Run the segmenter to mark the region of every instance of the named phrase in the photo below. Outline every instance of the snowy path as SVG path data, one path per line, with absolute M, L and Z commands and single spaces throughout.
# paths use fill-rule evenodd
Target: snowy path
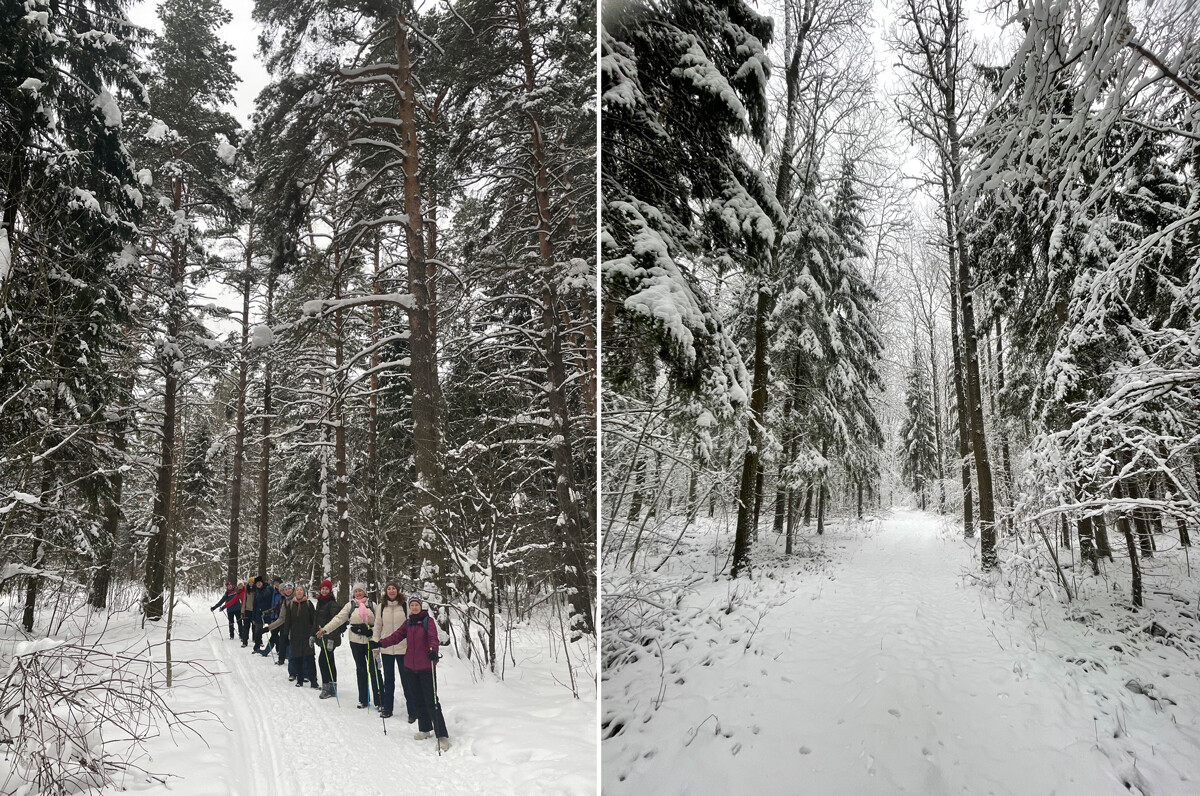
M 387 723 L 386 737 L 378 713 L 357 709 L 353 659 L 345 644 L 336 651 L 341 701 L 319 699 L 316 689 L 294 687 L 283 668 L 215 632 L 206 608 L 184 612 L 178 635 L 198 640 L 180 645 L 176 656 L 207 659 L 214 670 L 228 672 L 203 688 L 176 688 L 171 701 L 179 708 L 213 711 L 229 729 L 210 721 L 196 724 L 208 745 L 192 737 L 178 737 L 178 747 L 165 738 L 155 742 L 147 768 L 179 776 L 166 787 L 131 786 L 133 791 L 194 796 L 324 793 L 346 792 L 361 796 L 418 790 L 449 796 L 484 794 L 595 794 L 595 699 L 572 700 L 569 691 L 552 680 L 566 678 L 565 665 L 531 649 L 519 667 L 508 669 L 506 681 L 472 681 L 466 662 L 446 658 L 439 667 L 439 684 L 453 747 L 439 757 L 434 742 L 413 740 L 414 726 L 403 721 L 403 709 Z
M 1121 709 L 1099 710 L 1080 669 L 1042 645 L 1039 652 L 1019 620 L 1005 620 L 994 602 L 986 611 L 978 588 L 964 585 L 961 572 L 974 569 L 970 548 L 924 513 L 900 511 L 871 533 L 854 537 L 839 526 L 829 536 L 843 534 L 842 550 L 830 570 L 815 577 L 781 569 L 759 575 L 731 615 L 724 614 L 729 582 L 708 585 L 688 602 L 704 609 L 687 626 L 696 634 L 664 652 L 665 663 L 647 657 L 604 682 L 605 716 L 610 717 L 609 697 L 634 707 L 623 732 L 602 746 L 605 794 L 727 792 L 831 794 L 1126 794 L 1123 779 L 1141 785 L 1145 793 L 1200 793 L 1196 759 L 1200 748 L 1195 723 L 1157 742 L 1158 758 L 1131 763 L 1127 744 L 1112 737 L 1122 718 Z M 1172 718 L 1159 714 L 1158 723 L 1171 727 Z

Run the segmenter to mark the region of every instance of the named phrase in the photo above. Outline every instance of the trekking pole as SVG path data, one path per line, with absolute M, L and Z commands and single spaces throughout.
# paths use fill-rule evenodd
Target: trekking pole
M 372 654 L 371 643 L 368 639 L 367 646 L 368 667 L 372 677 L 372 682 L 375 686 L 375 690 L 377 697 L 380 692 L 380 688 L 378 672 L 375 663 L 375 656 Z M 378 710 L 383 724 L 383 731 L 385 736 L 387 735 L 386 724 L 386 719 L 383 714 L 383 710 Z M 377 700 L 377 709 L 378 707 L 378 698 Z
M 321 637 L 321 643 L 322 649 L 325 655 L 327 670 L 332 672 L 332 668 L 330 665 L 328 651 L 326 647 L 324 637 Z M 340 708 L 340 699 L 338 692 L 336 678 L 333 678 L 332 682 L 335 699 L 338 707 Z
M 434 707 L 440 714 L 440 704 L 437 691 L 436 668 L 436 661 L 431 660 L 431 669 L 434 697 Z M 441 739 L 437 737 L 437 753 L 440 759 L 441 753 Z M 433 649 L 431 646 L 429 652 L 433 654 Z M 442 722 L 445 721 L 443 716 Z

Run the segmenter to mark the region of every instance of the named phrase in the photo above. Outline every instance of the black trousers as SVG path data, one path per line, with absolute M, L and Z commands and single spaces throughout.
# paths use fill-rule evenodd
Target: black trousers
M 404 667 L 404 655 L 390 655 L 385 653 L 381 656 L 384 678 L 383 682 L 382 705 L 385 712 L 393 712 L 395 697 L 395 682 L 398 675 L 401 683 L 402 694 L 405 704 L 405 711 L 409 717 L 419 717 L 420 711 L 421 698 L 414 679 L 414 675 Z
M 359 704 L 367 704 L 368 686 L 371 694 L 371 704 L 381 706 L 380 691 L 381 674 L 375 666 L 373 658 L 369 653 L 368 644 L 362 644 L 351 641 L 350 646 L 355 662 L 356 668 Z
M 408 673 L 415 681 L 420 694 L 422 711 L 418 718 L 418 729 L 424 733 L 433 730 L 438 738 L 449 737 L 438 698 L 435 691 L 435 673 L 432 671 L 412 672 Z
M 239 636 L 242 642 L 247 642 L 249 638 L 251 625 L 251 616 L 247 615 L 243 613 L 239 613 L 238 617 L 239 631 Z
M 336 661 L 334 655 L 334 650 L 322 645 L 322 640 L 317 640 L 316 656 L 322 679 L 322 684 L 335 683 L 337 679 Z
M 259 650 L 262 646 L 264 631 L 264 625 L 261 616 L 251 619 L 251 624 L 253 636 L 254 649 Z
M 228 617 L 229 631 L 230 640 L 234 638 L 234 629 L 236 620 L 239 635 L 242 631 L 244 620 L 242 615 L 240 609 L 229 610 L 226 611 Z

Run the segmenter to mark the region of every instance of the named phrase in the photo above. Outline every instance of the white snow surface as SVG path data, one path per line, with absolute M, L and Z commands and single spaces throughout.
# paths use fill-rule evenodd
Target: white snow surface
M 345 642 L 335 651 L 341 702 L 317 699 L 319 691 L 288 682 L 286 669 L 227 638 L 224 612 L 208 613 L 217 593 L 182 600 L 176 608 L 173 659 L 201 661 L 218 675 L 214 682 L 187 676 L 166 697 L 175 710 L 210 711 L 216 717 L 189 723 L 204 739 L 180 732 L 150 740 L 147 757 L 136 761 L 145 770 L 170 777 L 165 784 L 132 774 L 124 783 L 129 793 L 183 796 L 274 795 L 344 793 L 366 796 L 423 791 L 448 796 L 484 794 L 545 794 L 553 796 L 596 794 L 596 691 L 583 668 L 579 701 L 572 698 L 561 642 L 552 650 L 543 620 L 513 628 L 514 665 L 509 659 L 504 680 L 476 673 L 445 644 L 438 670 L 438 686 L 452 746 L 439 757 L 433 740 L 415 741 L 415 726 L 405 723 L 402 697 L 395 717 L 387 721 L 387 735 L 377 711 L 356 709 L 355 665 Z M 138 617 L 126 612 L 109 623 L 118 648 L 139 634 Z M 12 639 L 0 639 L 0 660 L 12 653 Z M 148 627 L 144 634 L 159 642 L 163 627 Z M 18 653 L 34 652 L 29 642 L 19 642 Z M 41 649 L 61 642 L 48 640 L 33 643 Z M 575 664 L 580 650 L 571 649 Z M 7 767 L 0 757 L 0 775 Z
M 801 555 L 784 558 L 774 532 L 762 530 L 753 580 L 713 579 L 714 549 L 725 563 L 733 532 L 708 519 L 689 539 L 691 547 L 653 578 L 693 583 L 664 627 L 647 622 L 641 629 L 655 641 L 635 650 L 638 659 L 602 676 L 602 782 L 605 795 L 719 793 L 855 795 L 938 794 L 1174 795 L 1200 793 L 1200 664 L 1183 650 L 1138 631 L 1119 644 L 1096 610 L 1074 603 L 1075 614 L 1052 600 L 1020 605 L 968 576 L 978 572 L 978 541 L 964 541 L 960 526 L 926 513 L 902 510 L 881 520 L 834 523 L 822 538 L 799 526 Z M 616 580 L 606 569 L 606 606 L 617 604 L 613 592 L 649 594 L 661 607 L 674 599 L 633 578 Z M 1128 583 L 1127 563 L 1118 559 L 1110 571 L 1111 584 Z M 1127 616 L 1120 592 L 1106 607 Z M 1134 692 L 1129 681 L 1147 685 L 1152 696 Z

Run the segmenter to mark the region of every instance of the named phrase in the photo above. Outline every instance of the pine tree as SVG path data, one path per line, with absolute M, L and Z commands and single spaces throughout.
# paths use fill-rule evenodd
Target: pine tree
M 188 348 L 184 334 L 189 312 L 187 280 L 189 268 L 205 261 L 199 218 L 226 221 L 238 211 L 229 190 L 237 124 L 221 106 L 229 102 L 237 79 L 232 70 L 233 48 L 218 39 L 215 32 L 231 18 L 218 0 L 165 0 L 158 8 L 164 31 L 151 46 L 151 77 L 148 87 L 152 117 L 141 120 L 145 144 L 139 148 L 139 156 L 157 178 L 160 213 L 148 248 L 157 255 L 164 315 L 164 336 L 157 344 L 157 363 L 164 382 L 160 447 L 146 561 L 144 613 L 149 620 L 162 618 L 167 559 L 167 535 L 172 525 L 172 488 L 176 467 L 175 435 L 181 375 L 186 367 Z

